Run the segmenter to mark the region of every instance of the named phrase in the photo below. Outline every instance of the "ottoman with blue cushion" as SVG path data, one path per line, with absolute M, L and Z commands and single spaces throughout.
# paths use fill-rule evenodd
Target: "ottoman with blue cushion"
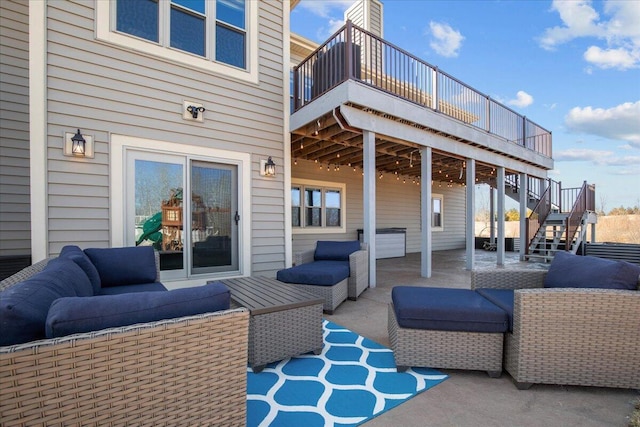
M 503 346 L 504 334 L 508 327 L 508 318 L 506 312 L 474 291 L 465 289 L 433 288 L 398 286 L 392 289 L 392 301 L 388 309 L 388 328 L 389 338 L 398 371 L 403 371 L 412 366 L 452 369 L 477 370 L 487 371 L 490 377 L 500 377 L 502 370 Z

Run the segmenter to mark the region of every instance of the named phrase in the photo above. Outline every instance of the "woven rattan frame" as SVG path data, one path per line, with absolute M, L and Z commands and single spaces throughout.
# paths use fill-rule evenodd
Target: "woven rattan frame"
M 324 311 L 329 314 L 333 314 L 334 310 L 343 302 L 347 299 L 348 289 L 348 277 L 334 285 L 326 285 L 326 286 L 302 284 L 297 284 L 298 286 L 302 286 L 304 290 L 309 292 L 324 299 L 323 308 Z
M 506 334 L 505 347 L 505 367 L 519 388 L 527 388 L 534 383 L 592 386 L 640 389 L 640 291 L 578 288 L 543 288 L 546 271 L 528 270 L 479 270 L 472 272 L 472 288 L 507 288 L 516 289 L 514 296 L 513 331 Z
M 38 341 L 27 344 L 0 348 L 0 416 L 3 426 L 50 425 L 83 426 L 166 425 L 207 425 L 244 426 L 246 417 L 246 366 L 249 312 L 241 308 L 231 310 L 70 336 L 64 338 Z
M 322 316 L 322 304 L 316 304 L 297 308 L 277 311 L 259 315 L 252 315 L 250 319 L 248 359 L 251 367 L 257 372 L 266 364 L 284 359 L 288 357 L 313 351 L 317 354 L 321 352 L 323 345 Z
M 487 371 L 490 377 L 499 377 L 502 371 L 503 339 L 503 333 L 483 333 L 403 328 L 398 325 L 393 304 L 388 304 L 388 331 L 390 344 L 394 354 L 395 363 L 399 371 L 403 370 L 407 367 L 427 367 L 448 369 L 477 370 Z

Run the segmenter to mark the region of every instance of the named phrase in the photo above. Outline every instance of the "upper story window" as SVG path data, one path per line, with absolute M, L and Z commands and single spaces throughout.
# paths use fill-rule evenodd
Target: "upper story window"
M 316 181 L 300 180 L 294 180 L 291 187 L 292 222 L 292 226 L 295 233 L 333 233 L 345 231 L 345 184 Z
M 247 0 L 117 0 L 112 2 L 96 1 L 96 14 L 97 20 L 96 31 L 98 39 L 119 44 L 126 47 L 228 75 L 257 83 L 257 27 L 259 2 Z

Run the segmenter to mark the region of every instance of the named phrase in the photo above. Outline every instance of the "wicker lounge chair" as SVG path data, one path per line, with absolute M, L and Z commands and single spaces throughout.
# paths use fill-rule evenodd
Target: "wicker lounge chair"
M 16 345 L 0 347 L 0 417 L 3 426 L 26 425 L 209 425 L 244 426 L 246 422 L 246 373 L 249 311 L 240 308 L 72 335 L 61 338 L 47 339 Z M 39 271 L 47 264 L 44 260 L 1 282 L 0 289 L 5 289 Z
M 640 384 L 640 290 L 628 290 L 589 288 L 543 288 L 546 270 L 515 270 L 473 270 L 471 288 L 517 289 L 514 293 L 513 320 L 512 332 L 505 333 L 504 358 L 504 368 L 513 378 L 518 388 L 525 389 L 536 383 L 591 386 L 638 389 Z
M 356 300 L 361 293 L 368 288 L 368 247 L 366 243 L 361 243 L 361 250 L 357 251 L 350 255 L 349 259 L 350 273 L 348 280 L 348 287 L 347 298 L 351 300 Z M 314 250 L 309 250 L 293 254 L 293 265 L 299 265 L 309 263 L 314 261 Z M 336 295 L 336 300 L 343 296 L 341 295 Z M 340 302 L 344 301 L 344 297 Z M 317 291 L 322 292 L 322 289 Z

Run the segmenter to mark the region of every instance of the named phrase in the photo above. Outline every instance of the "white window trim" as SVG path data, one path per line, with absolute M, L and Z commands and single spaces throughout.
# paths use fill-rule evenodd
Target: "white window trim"
M 444 231 L 444 218 L 445 220 L 444 211 L 444 195 L 442 194 L 432 193 L 431 199 L 432 199 L 431 203 L 433 203 L 433 199 L 439 199 L 440 201 L 441 212 L 440 210 L 441 218 L 441 223 L 442 225 L 438 227 L 433 225 L 433 219 L 432 221 L 432 225 L 431 230 L 434 232 L 439 232 Z M 431 210 L 431 214 L 433 215 L 433 207 Z
M 238 210 L 242 215 L 238 232 L 238 241 L 243 251 L 238 254 L 238 266 L 240 274 L 244 276 L 251 275 L 251 197 L 251 155 L 246 153 L 222 150 L 205 147 L 188 145 L 115 134 L 112 134 L 110 140 L 110 177 L 111 247 L 120 247 L 125 245 L 125 184 L 126 150 L 130 149 L 179 155 L 199 156 L 207 160 L 236 164 L 238 168 L 238 187 L 241 195 L 238 199 Z M 173 282 L 171 287 L 202 285 L 203 275 Z
M 247 40 L 246 47 L 248 51 L 247 59 L 247 69 L 243 70 L 233 66 L 207 59 L 201 58 L 193 54 L 163 46 L 154 42 L 121 33 L 115 32 L 113 27 L 115 8 L 110 0 L 96 0 L 95 33 L 97 39 L 109 43 L 132 50 L 148 54 L 192 67 L 198 68 L 256 84 L 258 83 L 258 13 L 259 1 L 246 1 L 246 11 L 248 18 L 246 33 Z
M 290 188 L 297 185 L 308 187 L 319 187 L 323 189 L 338 189 L 341 193 L 341 227 L 327 227 L 323 225 L 322 227 L 292 227 L 292 234 L 338 234 L 347 232 L 346 215 L 346 184 L 342 183 L 323 181 L 300 179 L 292 179 Z M 326 215 L 326 207 L 323 211 L 323 215 Z M 304 198 L 304 194 L 301 194 L 301 198 Z M 324 206 L 324 199 L 323 201 L 323 208 Z

